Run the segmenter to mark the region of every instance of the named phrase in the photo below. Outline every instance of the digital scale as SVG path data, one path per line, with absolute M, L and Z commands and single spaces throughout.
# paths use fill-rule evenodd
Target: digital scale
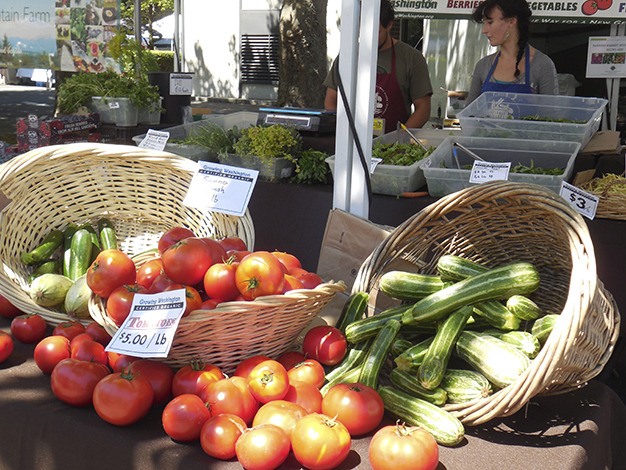
M 308 132 L 322 134 L 334 134 L 336 125 L 336 112 L 314 109 L 287 107 L 277 108 L 261 107 L 258 113 L 257 125 L 270 125 L 277 124 L 291 126 L 301 132 Z

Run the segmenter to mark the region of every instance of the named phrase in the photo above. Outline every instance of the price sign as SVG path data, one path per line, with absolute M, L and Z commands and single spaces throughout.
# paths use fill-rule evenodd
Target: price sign
M 479 184 L 499 180 L 507 180 L 511 163 L 509 162 L 490 162 L 475 160 L 470 173 L 469 182 Z
M 244 215 L 258 177 L 259 171 L 214 163 L 200 161 L 198 171 L 193 177 L 188 191 L 183 201 L 184 205 L 201 209 L 208 209 L 237 216 Z
M 192 95 L 192 75 L 188 74 L 179 74 L 171 73 L 170 76 L 170 95 Z
M 186 289 L 178 289 L 157 294 L 135 294 L 129 315 L 104 350 L 108 352 L 113 352 L 146 358 L 160 358 L 167 357 L 180 319 L 186 307 Z
M 370 174 L 374 173 L 375 170 L 379 163 L 380 164 L 382 161 L 382 159 L 374 157 L 372 157 L 370 163 Z
M 582 215 L 592 220 L 594 219 L 599 201 L 599 197 L 595 195 L 586 192 L 577 187 L 570 184 L 564 181 L 561 186 L 560 195 L 578 212 Z
M 146 135 L 142 141 L 138 145 L 138 147 L 143 148 L 161 151 L 163 151 L 166 145 L 170 135 L 169 131 L 160 131 L 149 129 Z
M 119 102 L 115 101 L 113 102 L 109 102 L 109 105 L 108 105 L 110 109 L 119 109 L 120 107 L 120 106 Z

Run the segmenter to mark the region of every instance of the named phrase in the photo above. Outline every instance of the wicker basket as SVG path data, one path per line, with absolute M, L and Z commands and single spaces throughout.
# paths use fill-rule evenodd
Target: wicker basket
M 608 360 L 619 335 L 620 316 L 613 299 L 597 278 L 593 245 L 583 219 L 558 195 L 537 185 L 505 182 L 496 182 L 471 187 L 444 197 L 413 216 L 399 226 L 379 245 L 362 265 L 353 286 L 353 293 L 362 290 L 371 293 L 370 312 L 389 299 L 377 294 L 377 283 L 382 273 L 395 269 L 412 269 L 417 272 L 435 273 L 437 259 L 444 254 L 457 254 L 492 267 L 515 261 L 526 261 L 534 264 L 541 274 L 541 285 L 532 297 L 546 313 L 560 313 L 559 321 L 537 358 L 516 382 L 488 397 L 460 405 L 446 405 L 447 409 L 468 425 L 477 425 L 497 417 L 511 415 L 523 407 L 534 395 L 563 393 L 583 386 L 600 372 Z
M 611 192 L 612 188 L 620 186 L 626 190 L 626 179 L 622 173 L 621 178 L 617 178 L 613 180 L 600 191 L 596 189 L 596 185 L 597 177 L 580 186 L 583 190 L 598 197 L 599 201 L 596 211 L 595 217 L 609 219 L 626 220 L 626 192 L 619 193 Z
M 175 225 L 183 225 L 191 229 L 197 236 L 210 237 L 240 236 L 250 248 L 254 246 L 254 229 L 249 213 L 239 217 L 187 207 L 181 204 L 197 166 L 195 162 L 169 153 L 152 151 L 132 146 L 97 144 L 71 144 L 43 147 L 23 154 L 0 166 L 0 190 L 12 201 L 0 212 L 0 258 L 2 265 L 0 276 L 0 292 L 22 311 L 41 314 L 53 326 L 70 318 L 62 311 L 39 307 L 28 296 L 28 271 L 20 260 L 20 254 L 35 247 L 47 232 L 54 228 L 62 229 L 69 223 L 95 222 L 102 216 L 108 217 L 114 224 L 121 249 L 132 256 L 154 246 L 163 232 Z

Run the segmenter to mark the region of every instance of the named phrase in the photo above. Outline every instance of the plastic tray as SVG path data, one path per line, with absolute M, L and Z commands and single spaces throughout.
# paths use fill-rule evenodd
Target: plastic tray
M 264 181 L 275 182 L 292 176 L 295 168 L 294 163 L 284 158 L 276 158 L 269 161 L 265 161 L 256 156 L 244 157 L 234 154 L 218 154 L 219 163 L 232 166 L 251 169 L 259 171 L 259 179 Z

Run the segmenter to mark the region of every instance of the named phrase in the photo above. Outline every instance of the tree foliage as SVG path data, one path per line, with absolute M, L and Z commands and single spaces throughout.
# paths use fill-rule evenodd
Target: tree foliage
M 141 0 L 141 15 L 142 31 L 148 32 L 149 49 L 154 47 L 155 34 L 153 23 L 173 13 L 174 7 L 174 0 Z M 134 0 L 121 0 L 121 16 L 124 22 L 128 26 L 130 30 L 134 30 Z

